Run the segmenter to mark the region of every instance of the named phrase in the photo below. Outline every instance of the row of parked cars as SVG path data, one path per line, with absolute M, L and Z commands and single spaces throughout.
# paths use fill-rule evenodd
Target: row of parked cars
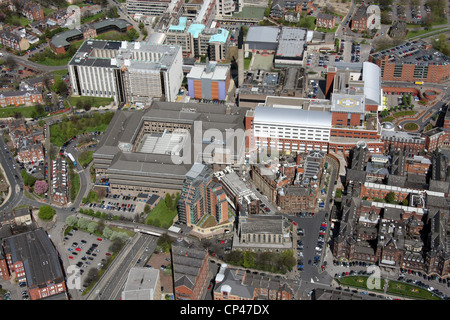
M 448 298 L 447 295 L 427 284 L 419 280 L 407 279 L 404 275 L 400 275 L 397 280 L 400 281 L 410 284 L 413 284 L 427 290 L 427 291 L 431 292 L 436 295 L 442 299 L 446 299 Z M 447 286 L 449 286 L 450 288 L 450 282 L 447 282 Z
M 297 269 L 300 271 L 302 271 L 304 267 L 303 260 L 303 241 L 300 236 L 304 236 L 304 231 L 302 228 L 298 228 L 297 231 L 298 240 L 297 241 Z
M 113 210 L 127 212 L 134 213 L 136 208 L 135 204 L 115 202 L 107 201 L 109 202 L 103 201 L 100 203 L 87 203 L 83 206 L 88 207 L 93 209 L 97 208 L 107 210 Z

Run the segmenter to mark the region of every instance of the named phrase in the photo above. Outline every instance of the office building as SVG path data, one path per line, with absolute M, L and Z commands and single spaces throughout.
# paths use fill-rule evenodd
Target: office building
M 190 97 L 194 99 L 217 100 L 223 101 L 226 100 L 230 82 L 230 65 L 220 65 L 215 62 L 208 61 L 206 64 L 195 64 L 187 75 L 188 85 L 188 93 Z
M 108 128 L 93 155 L 94 166 L 96 170 L 97 178 L 108 182 L 109 193 L 123 195 L 155 194 L 164 197 L 166 193 L 174 194 L 182 190 L 186 175 L 194 163 L 243 163 L 244 151 L 244 138 L 236 142 L 234 146 L 224 146 L 223 142 L 226 137 L 226 130 L 239 131 L 244 131 L 244 121 L 245 113 L 242 108 L 230 107 L 221 104 L 185 103 L 175 103 L 154 101 L 150 107 L 142 113 L 127 111 L 120 111 L 116 112 Z M 214 129 L 216 134 L 214 139 L 207 134 Z
M 150 105 L 152 99 L 164 99 L 168 101 L 175 101 L 183 78 L 181 47 L 138 42 L 131 43 L 115 41 L 86 40 L 69 63 L 69 70 L 73 94 L 83 96 L 111 97 L 117 103 Z

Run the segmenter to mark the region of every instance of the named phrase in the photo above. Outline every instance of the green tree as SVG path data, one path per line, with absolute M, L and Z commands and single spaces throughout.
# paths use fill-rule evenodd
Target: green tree
M 109 227 L 105 227 L 103 230 L 103 236 L 108 239 L 110 239 L 111 236 L 113 232 Z
M 76 217 L 72 216 L 68 216 L 66 219 L 66 224 L 71 227 L 73 227 L 77 225 L 78 219 Z
M 39 212 L 38 214 L 39 218 L 45 221 L 53 220 L 52 219 L 55 213 L 55 211 L 52 207 L 48 205 L 44 205 L 39 208 Z
M 144 212 L 145 214 L 149 214 L 151 212 L 151 208 L 150 205 L 146 204 L 145 204 L 144 208 Z
M 245 251 L 243 255 L 243 266 L 246 268 L 254 268 L 255 266 L 255 253 L 249 251 Z
M 396 196 L 394 192 L 390 191 L 392 192 L 390 192 L 386 195 L 385 199 L 387 203 L 395 203 Z
M 91 233 L 95 233 L 96 231 L 98 226 L 96 222 L 90 222 L 87 227 L 87 230 Z
M 163 233 L 158 239 L 157 244 L 163 251 L 164 252 L 169 252 L 170 249 L 172 244 L 174 241 L 167 233 Z
M 90 222 L 87 218 L 81 218 L 79 219 L 77 224 L 79 228 L 83 229 L 87 229 L 88 226 Z
M 172 210 L 173 208 L 173 204 L 174 206 L 172 196 L 168 193 L 167 192 L 165 199 L 165 203 L 168 209 Z

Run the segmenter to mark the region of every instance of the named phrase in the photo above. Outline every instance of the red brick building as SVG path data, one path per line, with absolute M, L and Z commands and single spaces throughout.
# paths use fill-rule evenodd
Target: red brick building
M 38 89 L 33 91 L 18 91 L 0 92 L 0 107 L 13 106 L 18 106 L 23 105 L 27 106 L 35 104 L 39 104 L 43 103 L 42 90 Z
M 317 16 L 316 23 L 316 27 L 321 28 L 333 29 L 335 27 L 336 21 L 336 16 L 328 14 L 323 13 L 319 13 Z
M 382 71 L 382 81 L 422 82 L 427 83 L 441 83 L 447 81 L 450 77 L 450 65 L 448 58 L 438 51 L 434 50 L 431 45 L 419 40 L 416 40 L 411 42 L 407 42 L 399 46 L 387 49 L 380 52 L 374 53 L 369 56 L 369 61 L 379 66 Z
M 66 292 L 66 286 L 61 265 L 59 263 L 58 254 L 51 242 L 49 238 L 41 228 L 35 230 L 4 238 L 0 250 L 0 269 L 3 279 L 7 281 L 14 278 L 18 283 L 26 283 L 31 300 L 36 300 L 59 295 L 60 298 L 67 299 Z M 39 252 L 39 254 L 34 253 Z
M 356 11 L 351 20 L 351 30 L 355 30 L 358 32 L 367 31 L 368 29 L 368 17 L 367 10 L 368 6 L 364 5 L 361 5 Z
M 172 254 L 173 276 L 175 300 L 203 300 L 204 291 L 206 290 L 209 279 L 209 265 L 208 258 L 209 256 L 208 251 L 196 248 L 183 241 L 184 242 L 175 242 L 172 248 Z

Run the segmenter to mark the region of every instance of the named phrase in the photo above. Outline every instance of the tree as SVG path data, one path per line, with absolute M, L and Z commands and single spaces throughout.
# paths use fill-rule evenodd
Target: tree
M 44 205 L 39 208 L 39 212 L 38 214 L 39 218 L 43 220 L 48 221 L 52 219 L 55 213 L 55 211 L 52 207 L 48 205 Z
M 173 201 L 172 196 L 168 193 L 167 192 L 165 199 L 165 203 L 168 209 L 172 210 L 173 206 Z
M 111 236 L 113 232 L 109 227 L 105 227 L 103 230 L 103 233 L 102 233 L 105 238 L 110 239 Z
M 79 219 L 77 224 L 79 228 L 83 229 L 87 229 L 88 226 L 90 222 L 87 218 L 81 218 Z
M 68 216 L 66 219 L 66 224 L 71 227 L 75 227 L 73 226 L 77 225 L 78 219 L 76 217 L 72 216 Z
M 386 195 L 385 199 L 387 203 L 395 203 L 396 196 L 394 192 L 390 191 L 392 192 L 390 192 Z
M 87 227 L 87 230 L 91 233 L 95 233 L 96 229 L 97 231 L 97 226 L 98 226 L 96 222 L 90 222 Z
M 170 249 L 173 242 L 173 239 L 166 233 L 164 233 L 158 238 L 157 245 L 162 248 L 162 249 L 164 252 L 168 252 Z
M 39 180 L 35 182 L 34 187 L 34 192 L 39 195 L 43 194 L 43 193 L 47 192 L 48 188 L 48 185 L 46 181 L 42 180 Z

